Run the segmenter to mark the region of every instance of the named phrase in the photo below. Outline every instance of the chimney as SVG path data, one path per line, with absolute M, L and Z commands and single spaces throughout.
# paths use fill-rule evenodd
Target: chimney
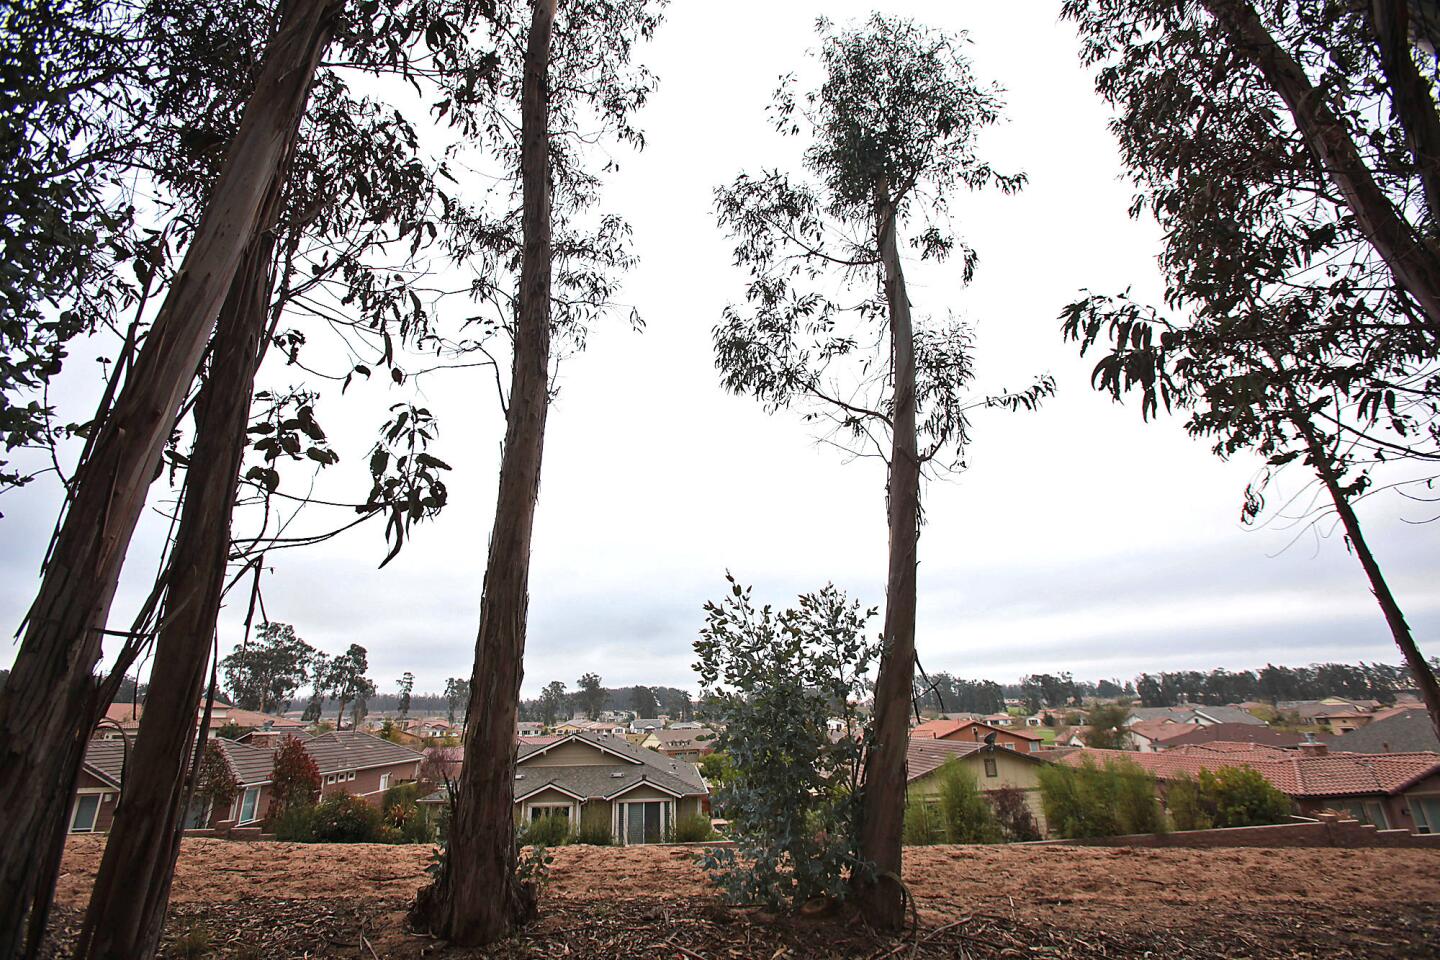
M 1305 741 L 1298 745 L 1299 753 L 1303 756 L 1310 757 L 1323 756 L 1328 754 L 1328 746 L 1324 743 L 1317 741 L 1313 733 L 1307 733 Z

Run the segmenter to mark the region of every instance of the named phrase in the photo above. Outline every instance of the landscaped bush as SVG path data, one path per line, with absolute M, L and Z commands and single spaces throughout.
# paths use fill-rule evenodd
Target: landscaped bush
M 723 602 L 706 604 L 707 621 L 695 646 L 707 718 L 719 724 L 716 748 L 728 755 L 734 767 L 718 791 L 717 808 L 728 821 L 735 848 L 708 847 L 698 861 L 731 900 L 789 910 L 820 896 L 840 900 L 851 892 L 851 873 L 869 868 L 858 856 L 859 795 L 855 790 L 867 737 L 830 739 L 826 720 L 840 715 L 865 730 L 853 707 L 879 649 L 866 635 L 866 623 L 875 611 L 865 611 L 833 586 L 801 597 L 796 607 L 781 611 L 753 605 L 749 591 L 728 577 L 730 590 Z
M 571 843 L 588 845 L 607 846 L 613 843 L 612 829 L 608 821 L 602 820 L 592 820 L 588 821 L 582 818 L 581 825 L 570 838 Z
M 1182 775 L 1167 786 L 1167 807 L 1175 829 L 1184 830 L 1261 825 L 1287 822 L 1293 808 L 1292 801 L 1254 769 L 1231 766 L 1214 771 L 1202 770 L 1197 779 Z
M 1008 842 L 1019 842 L 1032 841 L 1041 839 L 1041 833 L 1024 791 L 1015 787 L 1005 787 L 988 793 L 987 798 L 991 803 L 997 821 L 1004 838 Z
M 944 829 L 943 820 L 935 803 L 919 797 L 907 799 L 903 825 L 903 844 L 912 846 L 929 845 L 944 842 Z
M 714 831 L 711 824 L 710 818 L 699 812 L 679 819 L 672 825 L 670 840 L 675 843 L 704 842 L 714 839 Z
M 957 758 L 950 758 L 936 773 L 940 783 L 939 800 L 939 811 L 946 841 L 952 843 L 989 843 L 998 841 L 1002 836 L 992 808 L 983 795 L 973 772 L 963 767 Z
M 314 842 L 314 804 L 295 804 L 286 807 L 276 816 L 271 818 L 269 829 L 274 833 L 277 840 L 289 842 Z
M 1070 838 L 1165 832 L 1165 820 L 1155 794 L 1155 778 L 1131 761 L 1107 761 L 1104 767 L 1097 767 L 1088 756 L 1081 766 L 1050 765 L 1040 769 L 1040 785 L 1045 814 L 1053 833 Z
M 522 846 L 542 846 L 551 847 L 563 845 L 570 840 L 570 825 L 567 817 L 558 814 L 542 816 L 532 821 L 519 831 L 519 841 Z
M 379 810 L 361 798 L 345 794 L 338 794 L 325 799 L 312 808 L 311 832 L 314 842 L 389 842 L 394 838 L 388 835 Z

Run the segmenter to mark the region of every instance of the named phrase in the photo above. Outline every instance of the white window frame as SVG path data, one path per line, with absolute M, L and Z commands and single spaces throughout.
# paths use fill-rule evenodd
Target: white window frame
M 612 835 L 620 845 L 647 845 L 642 838 L 639 842 L 631 841 L 628 835 L 628 808 L 633 805 L 641 805 L 655 803 L 660 804 L 660 840 L 656 843 L 664 843 L 666 833 L 672 828 L 675 821 L 675 799 L 647 799 L 646 800 L 618 801 L 612 803 Z
M 387 772 L 380 774 L 379 789 L 381 792 L 388 790 L 390 786 L 391 774 Z
M 82 789 L 77 792 L 72 807 L 68 828 L 68 833 L 96 833 L 96 826 L 104 800 L 104 791 L 89 789 Z M 76 829 L 76 818 L 79 812 L 81 800 L 90 797 L 96 797 L 95 810 L 88 827 L 83 829 Z
M 237 803 L 235 820 L 236 826 L 240 826 L 256 822 L 260 819 L 259 814 L 259 807 L 261 791 L 261 786 L 244 787 L 237 797 Z M 245 799 L 253 790 L 255 797 L 250 819 L 244 819 L 244 813 Z
M 573 801 L 543 801 L 541 802 L 527 802 L 523 804 L 522 811 L 523 821 L 526 826 L 536 821 L 533 811 L 542 810 L 554 810 L 565 809 L 567 820 L 572 830 L 578 828 L 579 818 L 579 804 Z

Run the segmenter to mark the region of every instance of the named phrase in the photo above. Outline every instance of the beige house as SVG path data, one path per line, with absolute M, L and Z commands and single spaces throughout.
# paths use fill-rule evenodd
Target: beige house
M 572 827 L 607 828 L 616 844 L 654 843 L 663 841 L 678 820 L 703 812 L 708 790 L 695 765 L 635 746 L 622 737 L 603 734 L 577 733 L 548 744 L 520 745 L 515 776 L 515 814 L 518 823 L 528 823 L 547 816 L 564 816 Z
M 911 799 L 938 797 L 940 790 L 940 779 L 936 774 L 940 767 L 952 758 L 958 760 L 962 767 L 973 773 L 982 792 L 988 793 L 1008 788 L 1020 789 L 1043 837 L 1049 834 L 1039 790 L 1039 771 L 1047 761 L 1039 756 L 1014 750 L 990 747 L 983 743 L 915 737 L 911 737 L 907 750 L 907 797 Z

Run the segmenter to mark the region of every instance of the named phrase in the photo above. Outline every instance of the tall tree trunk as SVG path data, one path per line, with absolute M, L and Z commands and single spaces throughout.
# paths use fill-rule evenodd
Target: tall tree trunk
M 881 929 L 898 929 L 904 923 L 904 895 L 900 881 L 910 712 L 914 676 L 920 467 L 917 446 L 914 340 L 908 296 L 899 255 L 895 205 L 883 195 L 877 216 L 879 242 L 890 325 L 894 382 L 892 440 L 888 485 L 889 546 L 883 645 L 874 699 L 873 740 L 866 757 L 859 845 L 860 856 L 874 866 L 875 880 L 862 885 L 862 908 L 871 924 Z
M 1431 224 L 1440 223 L 1440 119 L 1430 85 L 1416 67 L 1410 42 L 1407 0 L 1372 0 L 1371 21 L 1377 40 L 1381 66 L 1391 93 L 1393 111 L 1405 132 L 1407 144 L 1420 177 Z
M 1360 230 L 1388 266 L 1396 282 L 1410 293 L 1427 319 L 1427 329 L 1440 334 L 1440 256 L 1420 239 L 1379 187 L 1343 123 L 1339 120 L 1322 94 L 1313 87 L 1301 66 L 1277 43 L 1260 20 L 1248 0 L 1203 0 L 1204 5 L 1229 35 L 1237 51 L 1251 61 L 1286 104 L 1301 135 L 1346 202 Z
M 268 231 L 257 236 L 248 249 L 218 319 L 209 374 L 196 402 L 194 443 L 181 516 L 171 562 L 170 583 L 150 677 L 151 690 L 124 785 L 124 803 L 117 812 L 99 868 L 81 934 L 74 952 L 75 958 L 126 960 L 153 957 L 158 946 L 183 825 L 188 758 L 203 747 L 204 731 L 196 742 L 196 706 L 202 697 L 223 588 L 230 543 L 230 519 L 234 507 L 260 342 L 268 319 L 274 239 Z M 282 182 L 277 176 L 265 228 L 272 225 Z
M 1364 536 L 1361 526 L 1348 497 L 1343 490 L 1332 459 L 1322 444 L 1313 426 L 1291 397 L 1291 419 L 1305 440 L 1310 459 L 1331 498 L 1347 537 L 1365 573 L 1397 646 L 1400 650 L 1422 696 L 1436 736 L 1440 739 L 1440 682 L 1417 646 L 1410 628 Z
M 62 850 L 64 822 L 87 735 L 102 705 L 95 702 L 94 668 L 100 656 L 102 636 L 123 560 L 167 439 L 245 249 L 255 234 L 274 174 L 290 150 L 320 55 L 327 43 L 341 0 L 293 0 L 287 9 L 189 250 L 88 459 L 77 469 L 74 498 L 59 532 L 36 599 L 30 610 L 10 678 L 0 696 L 0 840 L 0 956 L 18 956 L 25 917 L 33 909 L 42 921 L 53 893 L 53 878 Z
M 534 913 L 534 891 L 521 888 L 516 878 L 516 850 L 513 802 L 516 724 L 526 633 L 532 529 L 540 479 L 549 385 L 551 242 L 548 130 L 549 112 L 548 67 L 556 0 L 536 0 L 527 45 L 523 80 L 521 154 L 523 247 L 511 384 L 496 510 L 488 554 L 461 769 L 444 870 L 433 886 L 420 892 L 412 915 L 418 925 L 459 945 L 475 946 L 501 939 Z

